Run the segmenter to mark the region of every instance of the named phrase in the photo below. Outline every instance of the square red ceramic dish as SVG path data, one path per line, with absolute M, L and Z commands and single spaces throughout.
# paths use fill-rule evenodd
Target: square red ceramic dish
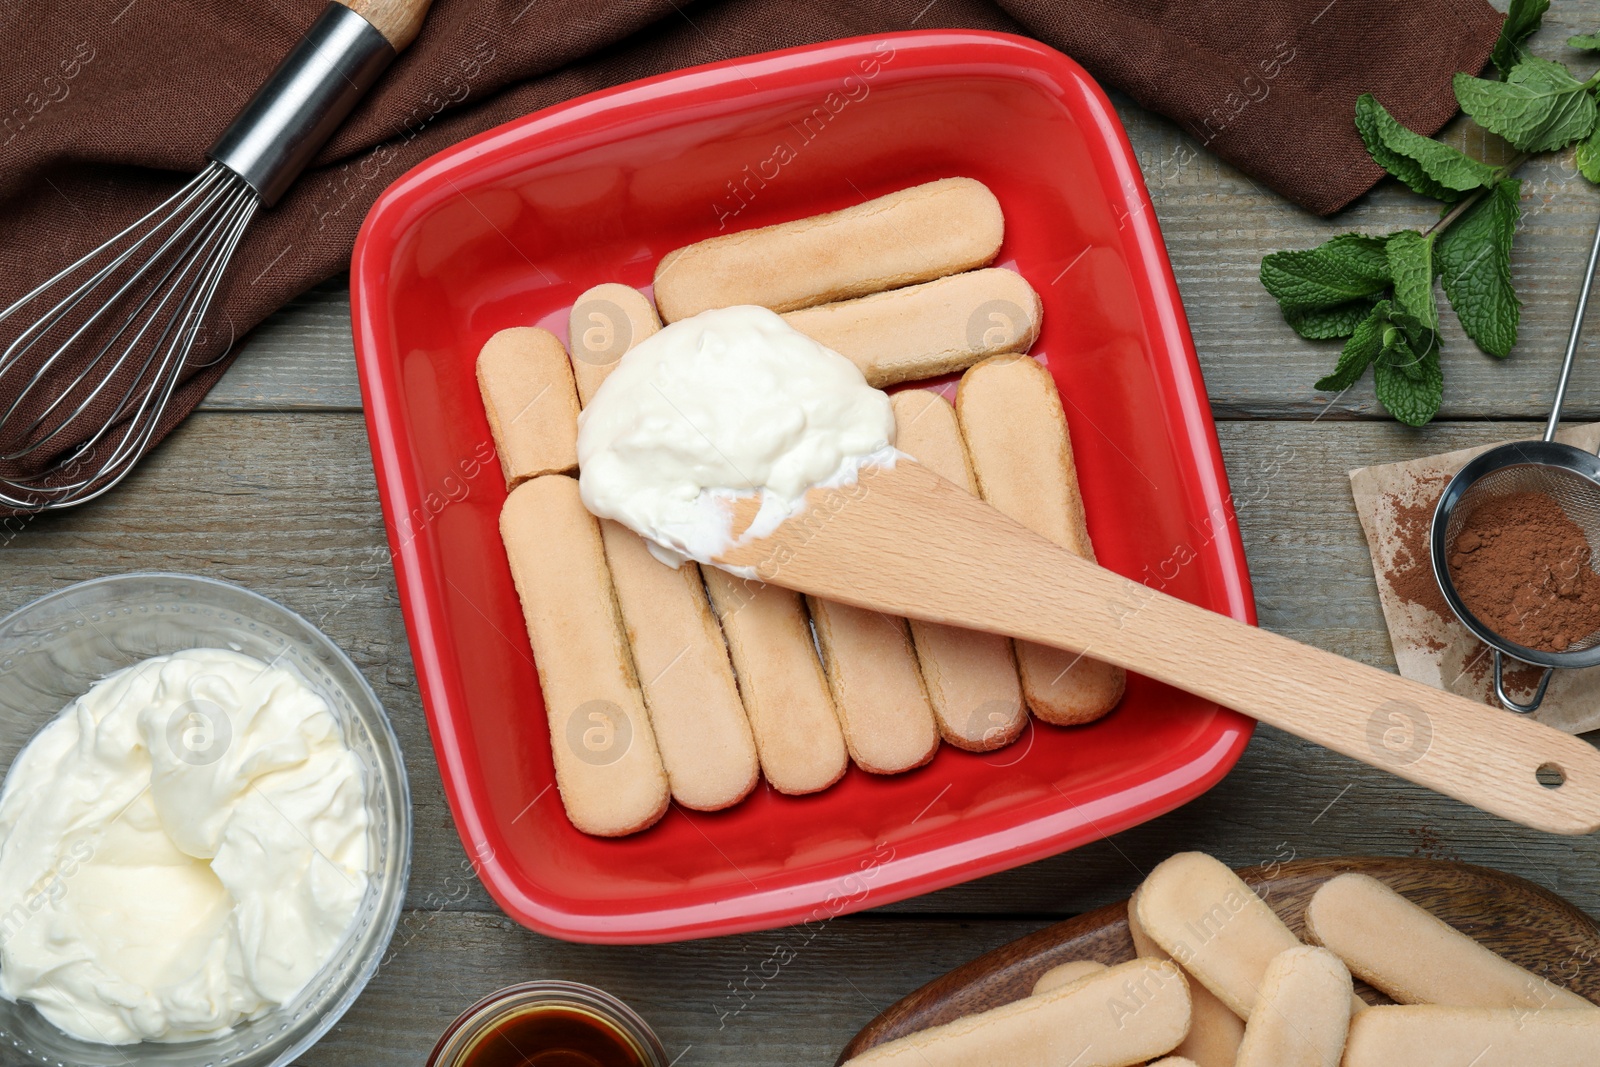
M 782 797 L 764 787 L 728 812 L 707 815 L 674 808 L 654 829 L 622 840 L 591 839 L 570 827 L 556 794 L 541 692 L 496 523 L 505 494 L 473 372 L 476 352 L 499 329 L 536 323 L 565 338 L 568 309 L 586 287 L 612 280 L 647 289 L 662 254 L 707 236 L 842 208 L 910 185 L 957 174 L 982 180 L 999 196 L 1008 228 L 998 264 L 1020 271 L 1044 298 L 1043 332 L 1033 352 L 1049 364 L 1065 401 L 1092 535 L 1104 565 L 1241 620 L 1254 621 L 1248 578 L 1217 442 L 1184 314 L 1136 160 L 1107 97 L 1073 61 L 1033 41 L 987 33 L 938 31 L 840 41 L 696 68 L 597 93 L 505 125 L 433 157 L 395 182 L 372 209 L 355 248 L 351 281 L 355 339 L 375 464 L 404 613 L 443 781 L 463 840 L 493 896 L 516 921 L 553 936 L 593 942 L 663 941 L 753 930 L 884 904 L 1058 853 L 1157 816 L 1204 792 L 1233 766 L 1251 735 L 1248 719 L 1143 678 L 1132 678 L 1122 707 L 1088 728 L 1034 728 L 1013 747 L 984 757 L 945 747 L 927 768 L 882 778 L 852 769 L 836 787 L 809 798 Z

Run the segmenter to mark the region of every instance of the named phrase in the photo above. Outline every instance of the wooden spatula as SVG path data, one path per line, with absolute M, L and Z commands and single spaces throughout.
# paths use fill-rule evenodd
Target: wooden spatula
M 1600 751 L 1576 737 L 1249 626 L 1130 581 L 1058 547 L 914 462 L 902 458 L 892 469 L 870 468 L 854 487 L 812 490 L 807 509 L 769 535 L 732 548 L 717 562 L 754 569 L 767 582 L 869 609 L 988 631 L 1084 653 L 1194 693 L 1308 740 L 1519 823 L 1553 833 L 1586 834 L 1600 828 Z M 735 530 L 744 530 L 753 516 L 753 504 L 735 514 Z

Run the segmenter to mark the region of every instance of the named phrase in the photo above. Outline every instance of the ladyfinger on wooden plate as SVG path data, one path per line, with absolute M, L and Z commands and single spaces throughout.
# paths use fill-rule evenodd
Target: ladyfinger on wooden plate
M 871 773 L 892 774 L 918 768 L 932 759 L 940 743 L 940 733 L 921 676 L 905 619 L 808 596 L 807 600 L 822 656 L 823 664 L 848 750 L 856 765 Z
M 1302 943 L 1267 904 L 1228 867 L 1207 854 L 1192 852 L 1177 854 L 1155 867 L 1140 887 L 1134 902 L 1137 921 L 1143 931 L 1190 974 L 1242 1018 L 1249 1020 L 1270 962 L 1283 952 Z M 1366 1007 L 1352 995 L 1352 1011 Z
M 1568 1008 L 1596 1010 L 1588 1000 L 1508 961 L 1377 880 L 1365 875 L 1348 873 L 1333 878 L 1318 889 L 1307 909 L 1308 938 L 1340 955 L 1355 974 L 1399 1003 L 1488 1008 Z
M 718 236 L 674 251 L 661 260 L 654 275 L 654 296 L 661 318 L 670 323 L 709 309 L 741 305 L 758 305 L 782 312 L 893 289 L 984 266 L 995 259 L 1003 239 L 1004 222 L 999 203 L 985 185 L 968 177 L 943 179 L 895 192 L 843 210 L 776 225 Z
M 993 357 L 967 370 L 959 385 L 955 407 L 983 499 L 1033 531 L 1089 560 L 1096 558 L 1088 534 L 1068 432 L 1059 394 L 1049 371 L 1025 354 Z M 1082 724 L 1100 718 L 1117 705 L 1125 689 L 1125 671 L 1081 654 L 1019 641 L 1016 648 L 1025 697 L 1036 717 L 1058 725 Z
M 608 519 L 601 523 L 606 560 L 673 798 L 687 809 L 718 810 L 739 802 L 753 789 L 760 774 L 756 748 L 719 626 L 711 611 L 697 565 L 688 561 L 675 570 L 656 559 L 638 534 Z
M 1050 1065 L 1058 1067 L 1131 1067 L 1172 1051 L 1189 1026 L 1189 995 L 1186 980 L 1172 963 L 1138 959 L 1047 992 L 890 1041 L 848 1061 L 852 1067 L 967 1067 L 975 1065 Z
M 1020 734 L 1027 720 L 1011 640 L 1000 636 L 913 619 L 909 624 L 923 680 L 943 739 L 968 751 L 989 751 L 1010 744 Z M 890 398 L 896 421 L 896 447 L 947 480 L 977 495 L 953 406 L 941 396 L 928 390 L 905 390 Z
M 580 501 L 576 479 L 563 475 L 546 475 L 524 482 L 509 494 L 500 516 L 501 531 L 530 639 L 546 708 L 557 786 L 570 820 L 581 832 L 601 836 L 620 836 L 642 830 L 656 822 L 669 806 L 668 782 L 616 608 L 598 522 Z
M 956 372 L 996 354 L 1027 351 L 1039 334 L 1043 306 L 1035 290 L 1016 272 L 1002 268 L 985 268 L 851 300 L 790 312 L 782 316 L 793 328 L 857 363 L 870 385 L 879 387 Z
M 1064 963 L 1051 968 L 1036 978 L 1030 995 L 1037 996 L 1101 973 L 1108 969 L 1106 965 L 1095 961 L 1083 960 Z
M 849 757 L 829 686 L 820 663 L 801 595 L 793 591 L 707 568 L 703 576 L 725 637 L 765 778 L 774 789 L 787 795 L 818 792 L 835 783 L 847 770 Z
M 569 314 L 569 343 L 579 403 L 587 405 L 602 382 L 629 348 L 659 331 L 661 323 L 654 306 L 644 294 L 634 288 L 617 283 L 603 283 L 587 290 L 579 296 Z
M 1234 1067 L 1245 1030 L 1245 1022 L 1202 983 L 1191 979 L 1189 984 L 1192 1002 L 1191 1026 L 1183 1042 L 1177 1047 L 1176 1052 L 1201 1067 Z M 1134 892 L 1128 908 L 1128 924 L 1130 936 L 1139 957 L 1166 960 L 1172 957 L 1151 939 L 1138 920 L 1138 904 L 1142 888 Z
M 497 332 L 482 348 L 476 366 L 479 387 L 508 488 L 513 488 L 532 477 L 575 470 L 578 400 L 565 350 L 556 336 L 540 328 L 514 328 Z
M 1236 1060 L 1236 1067 L 1339 1067 L 1350 1023 L 1353 986 L 1350 973 L 1342 961 L 1326 949 L 1302 946 L 1283 951 L 1269 963 Z
M 1480 1009 L 1429 1005 L 1375 1006 L 1352 1020 L 1342 1067 L 1591 1067 L 1600 1062 L 1600 1011 L 1552 1009 L 1533 1011 L 1518 1008 Z

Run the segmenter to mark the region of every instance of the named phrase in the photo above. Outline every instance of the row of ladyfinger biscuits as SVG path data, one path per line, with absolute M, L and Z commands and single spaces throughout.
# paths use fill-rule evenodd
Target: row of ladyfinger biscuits
M 737 802 L 753 785 L 756 759 L 776 789 L 804 793 L 829 786 L 844 770 L 845 752 L 867 770 L 892 774 L 930 760 L 941 737 L 969 750 L 995 748 L 1017 737 L 1026 718 L 1008 640 L 906 622 L 820 600 L 808 603 L 828 676 L 821 682 L 804 611 L 794 594 L 708 571 L 702 579 L 692 566 L 671 580 L 632 533 L 603 522 L 600 537 L 618 621 L 632 650 L 636 700 L 581 703 L 587 717 L 565 730 L 551 717 L 559 778 L 570 811 L 606 778 L 641 768 L 616 766 L 586 750 L 563 772 L 561 750 L 578 740 L 615 738 L 617 715 L 629 721 L 628 735 L 648 708 L 664 769 L 653 776 L 655 804 L 636 801 L 637 824 L 574 816 L 580 827 L 596 833 L 628 833 L 658 818 L 668 793 L 689 807 L 714 808 Z M 978 488 L 1021 521 L 1079 551 L 1090 553 L 1059 398 L 1043 369 L 1027 360 L 1025 366 L 982 368 L 962 383 L 962 422 L 984 442 L 970 463 L 950 405 L 932 394 L 907 393 L 895 400 L 904 449 L 971 491 Z M 571 311 L 571 375 L 558 340 L 541 330 L 508 331 L 492 340 L 480 358 L 480 380 L 509 484 L 572 468 L 577 404 L 586 403 L 622 352 L 661 327 L 649 300 L 628 287 L 604 284 L 584 294 Z M 1033 339 L 1038 329 L 1038 297 L 1013 271 L 977 270 L 898 290 L 790 314 L 791 324 L 851 356 L 878 383 L 945 372 Z M 954 179 L 893 195 L 851 211 L 753 232 L 769 244 L 806 243 L 786 230 L 828 231 L 828 246 L 851 243 L 840 233 L 887 225 L 899 236 L 971 208 L 973 195 L 994 200 L 978 183 Z M 1089 722 L 1121 697 L 1122 672 L 1049 649 L 1023 645 L 1017 652 L 1028 702 L 1042 718 L 1061 723 Z M 524 601 L 537 594 L 536 558 L 517 560 L 517 550 L 534 551 L 524 504 L 572 494 L 558 483 L 508 506 L 506 542 Z M 968 266 L 971 248 L 936 251 L 946 271 Z M 532 613 L 527 621 L 536 643 L 556 622 Z M 742 295 L 787 307 L 803 301 L 766 292 Z M 719 650 L 705 595 L 722 623 L 727 649 Z M 737 693 L 743 692 L 750 730 L 739 731 Z M 607 620 L 597 614 L 590 627 L 602 635 Z M 793 262 L 785 280 L 808 275 Z M 710 690 L 710 705 L 695 700 L 697 690 Z M 836 277 L 825 295 L 841 294 Z M 993 258 L 998 232 L 983 256 Z
M 1038 646 L 1013 646 L 1006 638 L 891 617 L 821 600 L 692 565 L 674 571 L 654 559 L 637 536 L 610 521 L 597 523 L 582 510 L 571 477 L 510 466 L 507 479 L 516 484 L 502 519 L 503 534 L 541 672 L 563 794 L 576 825 L 590 833 L 630 833 L 660 816 L 667 794 L 689 807 L 712 809 L 735 803 L 752 788 L 757 760 L 775 789 L 796 794 L 823 789 L 842 775 L 847 754 L 866 770 L 890 774 L 930 760 L 941 738 L 969 750 L 989 750 L 1012 742 L 1025 724 L 1025 700 L 1057 723 L 1089 722 L 1116 702 L 1122 681 L 1099 664 Z M 976 464 L 991 494 L 1018 496 L 1037 465 L 1027 452 L 1003 447 L 1019 431 L 1038 447 L 1065 440 L 1059 405 L 1047 373 L 1033 360 L 1019 358 L 982 364 L 962 383 L 961 407 L 985 463 Z M 495 336 L 479 363 L 486 402 L 500 441 L 519 417 L 548 417 L 555 399 L 575 389 L 559 341 L 544 331 L 518 330 Z M 897 394 L 894 402 L 901 448 L 971 492 L 978 487 L 954 408 L 939 395 L 915 389 Z M 1062 498 L 1051 508 L 1017 506 L 1018 517 L 1067 542 L 1080 522 L 1049 522 L 1052 511 L 1070 514 Z M 628 692 L 586 697 L 577 682 L 597 671 Z M 652 732 L 658 753 L 641 748 L 625 761 L 616 747 Z M 584 815 L 590 793 L 606 797 L 604 818 Z M 503 456 L 528 458 L 529 452 L 503 447 Z M 811 625 L 827 668 L 818 665 Z M 641 775 L 656 788 L 639 793 Z M 624 777 L 632 788 L 613 788 Z
M 993 1049 L 1007 1049 L 1003 1061 L 1021 1067 L 1068 1062 L 1080 1067 L 1127 1067 L 1172 1053 L 1158 1062 L 1169 1067 L 1574 1067 L 1600 1062 L 1600 1011 L 1588 1001 L 1499 956 L 1377 880 L 1355 873 L 1337 876 L 1320 887 L 1307 909 L 1306 926 L 1315 945 L 1302 944 L 1272 909 L 1233 872 L 1212 857 L 1192 852 L 1173 857 L 1153 870 L 1129 903 L 1128 927 L 1139 961 L 1112 969 L 1091 960 L 1063 963 L 1037 976 L 1031 996 L 1015 1004 L 920 1032 L 873 1049 L 850 1062 L 859 1065 L 910 1063 L 931 1067 L 987 1061 Z M 1352 974 L 1398 1003 L 1371 1009 L 1354 995 Z M 1074 1027 L 1063 1047 L 1062 1026 Z

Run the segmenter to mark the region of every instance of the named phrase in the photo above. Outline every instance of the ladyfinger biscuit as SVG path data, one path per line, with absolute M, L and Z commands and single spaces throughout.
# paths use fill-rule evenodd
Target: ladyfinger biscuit
M 1530 1012 L 1519 1008 L 1481 1009 L 1431 1005 L 1375 1006 L 1352 1020 L 1342 1067 L 1591 1067 L 1600 1061 L 1600 1011 L 1551 1009 Z
M 1488 1008 L 1595 1008 L 1588 1000 L 1508 961 L 1370 876 L 1351 873 L 1337 876 L 1318 889 L 1307 909 L 1308 939 L 1337 953 L 1354 973 L 1399 1003 Z
M 574 304 L 569 316 L 569 345 L 579 401 L 586 406 L 605 378 L 629 349 L 661 329 L 661 322 L 651 301 L 635 288 L 616 283 L 605 283 L 586 290 Z
M 984 184 L 969 178 L 949 178 L 906 189 L 839 211 L 772 226 L 718 236 L 671 252 L 659 262 L 654 279 L 654 296 L 662 318 L 670 323 L 708 309 L 740 305 L 758 305 L 783 312 L 914 284 L 988 264 L 995 258 L 1003 239 L 1004 221 L 998 202 Z
M 1192 1017 L 1189 1032 L 1176 1051 L 1200 1067 L 1234 1067 L 1245 1026 L 1243 1020 L 1201 983 L 1191 979 Z M 1148 936 L 1137 917 L 1140 891 L 1135 891 L 1129 904 L 1128 923 L 1130 936 L 1139 957 L 1166 960 L 1171 957 Z
M 573 470 L 577 464 L 576 446 L 578 402 L 571 369 L 561 343 L 553 334 L 539 328 L 514 328 L 497 332 L 482 348 L 475 367 L 481 394 L 508 489 L 532 477 Z
M 851 300 L 789 312 L 782 317 L 798 331 L 852 360 L 875 388 L 955 372 L 999 353 L 1025 352 L 1038 336 L 1043 306 L 1034 289 L 1016 272 L 1001 268 L 985 268 Z
M 1171 1056 L 1152 1062 L 1149 1067 L 1200 1067 L 1195 1062 L 1185 1057 L 1179 1056 Z
M 756 748 L 719 627 L 710 609 L 698 567 L 691 562 L 675 569 L 657 561 L 638 534 L 610 520 L 601 522 L 603 542 L 619 607 L 673 798 L 687 808 L 715 811 L 740 801 L 754 788 L 759 774 Z
M 940 743 L 940 733 L 920 675 L 905 619 L 813 597 L 807 597 L 828 682 L 849 752 L 856 765 L 871 773 L 888 774 L 910 770 L 931 761 Z
M 1339 1067 L 1350 1023 L 1353 986 L 1350 973 L 1337 956 L 1325 949 L 1302 946 L 1281 953 L 1269 964 L 1236 1061 L 1236 1067 Z
M 1031 357 L 1011 355 L 991 358 L 967 370 L 958 389 L 956 408 L 982 498 L 1026 527 L 1089 560 L 1096 558 L 1088 534 L 1068 432 L 1058 392 L 1049 372 Z M 1036 716 L 1049 723 L 1068 725 L 1091 722 L 1109 712 L 1121 698 L 1126 684 L 1124 670 L 1075 653 L 1019 641 L 1016 647 L 1025 698 Z
M 970 1067 L 975 1064 L 1034 1065 L 1045 1067 L 1128 1067 L 1167 1053 L 1181 1040 L 1189 1024 L 1188 984 L 1173 964 L 1139 959 L 1059 988 L 887 1042 L 847 1062 L 858 1067 Z
M 1146 935 L 1241 1018 L 1249 1018 L 1268 965 L 1283 951 L 1300 946 L 1299 940 L 1278 917 L 1233 871 L 1209 855 L 1192 852 L 1176 854 L 1156 867 L 1141 886 L 1133 903 L 1136 920 Z
M 771 787 L 785 794 L 815 793 L 835 783 L 846 771 L 849 758 L 827 680 L 821 667 L 801 596 L 790 590 L 738 577 L 711 567 L 702 572 L 723 631 L 764 774 Z
M 1026 714 L 1011 641 L 1001 636 L 912 619 L 909 624 L 927 694 L 944 740 L 969 751 L 989 751 L 1013 742 L 1026 724 Z M 953 406 L 940 395 L 927 390 L 906 390 L 890 398 L 896 420 L 896 447 L 944 478 L 975 494 L 975 486 Z
M 1037 978 L 1032 988 L 1032 995 L 1037 996 L 1101 973 L 1108 969 L 1104 964 L 1094 961 L 1072 961 L 1058 965 L 1046 971 Z
M 576 480 L 563 475 L 547 475 L 524 482 L 509 495 L 500 514 L 501 531 L 535 657 L 550 732 L 557 787 L 571 822 L 580 831 L 599 836 L 621 836 L 654 824 L 668 808 L 668 784 L 615 604 L 598 522 L 580 501 Z

